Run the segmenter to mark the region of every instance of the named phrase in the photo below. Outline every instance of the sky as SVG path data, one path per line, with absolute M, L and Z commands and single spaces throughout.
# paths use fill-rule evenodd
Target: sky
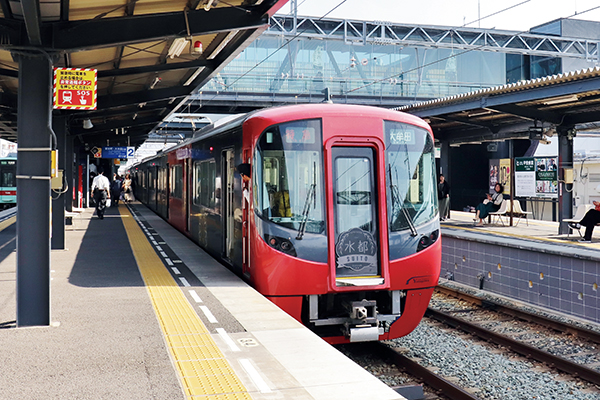
M 560 18 L 570 17 L 583 20 L 600 21 L 600 0 L 510 0 L 506 1 L 490 0 L 361 0 L 298 0 L 298 15 L 335 18 L 427 25 L 482 27 L 516 31 L 526 31 L 535 26 Z M 291 1 L 278 12 L 286 14 L 290 12 Z

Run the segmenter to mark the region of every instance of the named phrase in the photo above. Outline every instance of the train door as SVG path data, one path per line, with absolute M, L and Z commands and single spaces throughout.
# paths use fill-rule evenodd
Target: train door
M 222 152 L 222 161 L 223 165 L 222 172 L 224 183 L 223 181 L 223 186 L 225 193 L 223 204 L 223 216 L 224 230 L 223 242 L 224 249 L 223 254 L 226 259 L 230 260 L 233 253 L 234 243 L 234 175 L 235 171 L 234 156 L 234 151 L 233 148 L 227 149 Z
M 172 189 L 170 184 L 171 180 L 170 174 L 171 174 L 170 168 L 170 164 L 168 163 L 166 164 L 165 175 L 165 190 L 166 208 L 165 217 L 168 221 L 169 217 L 170 211 L 170 193 Z
M 190 202 L 187 194 L 193 191 L 189 190 L 191 182 L 190 175 L 191 177 L 190 168 L 190 158 L 184 160 L 183 169 L 183 188 L 182 199 L 184 203 L 183 208 L 185 212 L 185 231 L 189 233 L 190 222 L 189 224 L 190 218 Z
M 332 159 L 333 210 L 336 282 L 338 286 L 350 285 L 355 286 L 379 284 L 383 283 L 380 259 L 380 231 L 378 211 L 378 185 L 375 149 L 371 147 L 332 147 L 331 153 Z

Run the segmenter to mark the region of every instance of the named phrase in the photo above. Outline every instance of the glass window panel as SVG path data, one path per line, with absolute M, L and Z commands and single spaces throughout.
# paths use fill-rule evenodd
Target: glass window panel
M 253 179 L 255 208 L 259 214 L 270 221 L 287 228 L 310 233 L 325 233 L 325 224 L 322 155 L 321 120 L 305 120 L 286 123 L 268 128 L 260 138 L 256 149 L 254 175 Z
M 409 228 L 411 223 L 418 225 L 428 221 L 435 217 L 437 213 L 437 205 L 434 146 L 430 135 L 426 130 L 410 125 L 396 122 L 384 121 L 386 136 L 386 165 L 387 191 L 389 226 L 391 231 L 398 231 Z

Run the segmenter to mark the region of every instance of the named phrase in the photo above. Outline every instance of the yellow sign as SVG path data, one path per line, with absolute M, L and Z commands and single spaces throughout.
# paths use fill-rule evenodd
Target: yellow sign
M 499 159 L 499 183 L 503 184 L 504 190 L 504 195 L 510 195 L 511 179 L 511 170 L 510 172 L 511 164 L 511 159 Z
M 53 109 L 70 109 L 93 110 L 97 109 L 97 70 L 93 69 L 71 68 L 54 68 L 54 88 Z

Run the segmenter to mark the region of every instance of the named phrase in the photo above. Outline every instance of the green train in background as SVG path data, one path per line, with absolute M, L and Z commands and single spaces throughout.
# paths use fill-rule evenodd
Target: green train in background
M 6 157 L 0 157 L 0 209 L 7 209 L 16 206 L 16 170 L 17 156 L 8 156 Z

